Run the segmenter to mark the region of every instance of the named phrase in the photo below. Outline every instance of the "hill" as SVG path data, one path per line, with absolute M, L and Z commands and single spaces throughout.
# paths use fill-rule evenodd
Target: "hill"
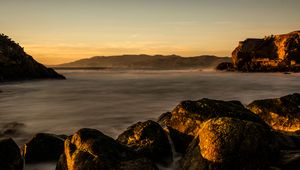
M 5 81 L 19 80 L 38 79 L 64 79 L 64 76 L 61 75 L 57 73 L 52 69 L 48 68 L 34 60 L 32 56 L 28 55 L 20 45 L 16 43 L 7 36 L 3 34 L 0 34 L 0 82 Z
M 98 56 L 90 58 L 78 60 L 76 61 L 56 66 L 57 68 L 62 67 L 70 67 L 68 68 L 74 67 L 97 68 L 95 67 L 106 68 L 129 69 L 159 69 L 163 70 L 190 69 L 196 69 L 214 67 L 222 62 L 230 61 L 230 58 L 226 57 L 220 57 L 205 55 L 206 56 L 188 57 L 183 57 L 175 55 L 148 55 L 142 54 L 140 55 L 131 55 L 109 56 Z

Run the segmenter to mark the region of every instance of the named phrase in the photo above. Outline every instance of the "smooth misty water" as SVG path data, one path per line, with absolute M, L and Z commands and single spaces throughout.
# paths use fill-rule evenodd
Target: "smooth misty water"
M 209 72 L 191 71 L 125 71 L 95 70 L 60 70 L 59 72 L 66 76 L 68 80 L 52 80 L 34 81 L 0 84 L 1 93 L 0 94 L 0 128 L 11 122 L 17 122 L 25 124 L 19 128 L 16 134 L 11 136 L 21 145 L 34 134 L 40 132 L 49 132 L 59 134 L 72 134 L 77 130 L 84 127 L 95 128 L 114 138 L 130 125 L 138 121 L 142 121 L 150 119 L 156 120 L 161 113 L 172 110 L 181 100 L 197 100 L 205 97 L 209 98 L 227 100 L 239 100 L 246 104 L 256 99 L 277 97 L 296 92 L 300 92 L 300 74 L 264 73 L 231 73 L 208 71 Z M 40 169 L 40 165 L 36 165 L 26 169 Z M 45 165 L 50 169 L 56 167 L 52 164 Z

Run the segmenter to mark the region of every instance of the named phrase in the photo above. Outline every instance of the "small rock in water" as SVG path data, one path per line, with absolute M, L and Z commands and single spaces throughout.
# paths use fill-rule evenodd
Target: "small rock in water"
M 11 122 L 6 124 L 2 127 L 2 128 L 1 132 L 5 135 L 15 135 L 20 134 L 23 127 L 25 127 L 25 124 L 17 122 Z

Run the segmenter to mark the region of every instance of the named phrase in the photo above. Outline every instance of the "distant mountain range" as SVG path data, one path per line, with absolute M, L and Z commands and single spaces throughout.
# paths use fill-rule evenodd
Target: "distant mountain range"
M 155 69 L 168 70 L 189 69 L 196 69 L 216 67 L 219 63 L 224 62 L 229 62 L 231 58 L 227 57 L 220 57 L 208 55 L 199 56 L 191 57 L 183 57 L 175 55 L 147 55 L 141 54 L 143 55 L 131 55 L 109 56 L 97 56 L 85 59 L 78 60 L 73 62 L 63 64 L 55 66 L 55 68 L 110 68 L 115 69 L 113 68 L 120 69 Z

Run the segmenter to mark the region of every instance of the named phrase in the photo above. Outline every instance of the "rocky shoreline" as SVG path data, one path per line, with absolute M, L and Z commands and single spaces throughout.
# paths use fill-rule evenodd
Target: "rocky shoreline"
M 110 137 L 95 129 L 84 128 L 69 136 L 44 133 L 37 134 L 29 141 L 20 148 L 11 138 L 0 138 L 0 168 L 8 170 L 22 170 L 26 164 L 32 164 L 52 161 L 57 163 L 56 170 L 91 169 L 121 169 L 126 170 L 137 169 L 154 170 L 160 167 L 168 167 L 172 164 L 176 163 L 176 169 L 199 170 L 244 169 L 248 170 L 259 169 L 299 169 L 300 163 L 300 94 L 296 93 L 279 98 L 259 100 L 254 101 L 245 107 L 240 101 L 223 101 L 204 98 L 196 101 L 184 101 L 180 103 L 170 112 L 162 114 L 157 121 L 150 120 L 143 122 L 139 122 L 129 127 L 115 139 Z M 174 155 L 181 153 L 181 160 L 174 162 Z M 175 152 L 173 151 L 170 143 L 174 144 Z

